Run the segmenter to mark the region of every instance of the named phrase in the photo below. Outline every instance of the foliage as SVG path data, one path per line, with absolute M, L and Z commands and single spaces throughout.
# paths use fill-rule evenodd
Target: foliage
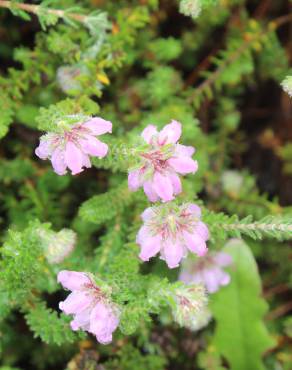
M 269 334 L 263 322 L 263 316 L 267 311 L 267 303 L 260 297 L 261 291 L 260 279 L 258 273 L 256 263 L 251 252 L 246 244 L 239 240 L 233 240 L 228 243 L 223 250 L 233 257 L 234 268 L 230 267 L 231 283 L 213 296 L 210 303 L 213 314 L 216 321 L 216 326 L 214 339 L 214 343 L 218 350 L 227 360 L 230 365 L 231 369 L 244 369 L 251 368 L 256 370 L 265 368 L 261 360 L 262 354 L 274 344 L 274 342 Z
M 162 369 L 172 368 L 217 370 L 226 369 L 289 369 L 291 362 L 291 303 L 292 272 L 291 267 L 292 209 L 289 196 L 292 150 L 288 140 L 290 97 L 282 89 L 284 77 L 290 75 L 285 28 L 290 20 L 285 0 L 276 3 L 239 0 L 143 0 L 101 1 L 46 0 L 30 3 L 0 0 L 0 97 L 1 101 L 0 130 L 0 370 L 35 369 Z M 140 133 L 151 123 L 160 130 L 172 120 L 182 122 L 181 144 L 195 147 L 194 159 L 198 161 L 198 172 L 182 178 L 182 192 L 174 202 L 179 205 L 189 202 L 198 204 L 202 211 L 202 220 L 209 229 L 208 247 L 210 254 L 222 249 L 233 257 L 233 264 L 227 270 L 231 277 L 230 284 L 208 297 L 200 289 L 200 304 L 208 305 L 215 320 L 196 332 L 181 326 L 186 322 L 183 309 L 178 302 L 188 302 L 188 287 L 179 280 L 180 269 L 169 269 L 157 256 L 147 263 L 141 261 L 136 236 L 142 225 L 141 213 L 151 205 L 142 189 L 130 192 L 127 181 L 128 172 L 139 167 L 139 156 L 147 149 Z M 68 295 L 57 281 L 57 274 L 63 270 L 90 272 L 119 309 L 119 325 L 109 346 L 98 344 L 94 336 L 80 330 L 75 332 L 70 329 L 71 317 L 60 312 L 59 305 Z M 92 166 L 76 176 L 69 174 L 58 176 L 52 169 L 50 161 L 43 161 L 34 155 L 40 136 L 47 132 L 58 134 L 96 116 L 113 122 L 113 131 L 101 138 L 109 148 L 104 158 L 90 157 Z M 72 243 L 65 258 L 49 259 L 45 249 L 51 247 L 56 253 L 63 245 L 64 228 L 70 233 Z M 264 173 L 258 164 L 261 150 L 271 161 L 264 158 Z M 272 133 L 262 140 L 263 128 L 273 126 Z M 196 324 L 197 316 L 190 317 Z

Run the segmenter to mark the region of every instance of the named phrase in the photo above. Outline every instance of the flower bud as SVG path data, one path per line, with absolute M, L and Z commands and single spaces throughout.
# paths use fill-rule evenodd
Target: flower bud
M 175 307 L 173 311 L 174 320 L 181 326 L 186 326 L 188 327 L 192 322 L 195 327 L 196 317 L 200 317 L 200 312 L 205 309 L 207 302 L 207 298 L 206 291 L 203 285 L 184 285 L 176 290 L 175 295 L 175 299 L 176 303 Z

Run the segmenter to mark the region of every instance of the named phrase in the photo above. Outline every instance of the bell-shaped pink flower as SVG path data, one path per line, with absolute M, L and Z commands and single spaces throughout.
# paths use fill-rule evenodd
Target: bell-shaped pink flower
M 95 335 L 98 341 L 103 344 L 109 344 L 112 340 L 112 334 L 118 326 L 119 322 L 119 310 L 115 304 L 111 302 L 101 289 L 94 282 L 90 275 L 82 272 L 68 271 L 65 270 L 58 273 L 58 282 L 62 284 L 64 288 L 71 290 L 73 292 L 62 302 L 60 302 L 59 307 L 65 314 L 74 316 L 74 318 L 71 322 L 71 327 L 73 331 L 80 329 L 87 331 Z
M 42 159 L 50 159 L 55 172 L 59 175 L 65 175 L 68 167 L 74 175 L 82 172 L 84 167 L 88 168 L 91 167 L 90 156 L 102 158 L 108 153 L 108 146 L 95 137 L 112 131 L 112 123 L 99 117 L 95 117 L 83 123 L 76 123 L 69 128 L 60 133 L 47 133 L 40 138 L 40 143 L 35 152 L 38 157 Z
M 182 259 L 187 255 L 188 250 L 202 257 L 207 251 L 206 241 L 208 240 L 209 234 L 207 226 L 200 220 L 201 214 L 201 210 L 197 205 L 188 203 L 180 206 L 169 204 L 156 207 L 151 207 L 146 209 L 141 216 L 144 222 L 137 235 L 136 241 L 140 245 L 141 249 L 139 256 L 143 261 L 147 261 L 160 252 L 161 259 L 165 260 L 169 268 L 173 268 L 177 267 Z
M 209 253 L 203 257 L 195 261 L 187 260 L 184 264 L 181 271 L 179 279 L 185 283 L 198 284 L 204 284 L 206 288 L 209 293 L 213 293 L 219 290 L 220 286 L 224 286 L 229 284 L 230 280 L 230 275 L 221 268 L 228 266 L 232 263 L 232 257 L 224 252 Z
M 177 143 L 181 135 L 181 124 L 173 120 L 170 124 L 166 125 L 159 133 L 156 127 L 152 125 L 147 126 L 142 133 L 142 137 L 147 144 L 146 149 L 139 152 L 140 159 L 140 163 L 139 167 L 129 171 L 128 179 L 128 183 L 130 190 L 134 191 L 143 186 L 145 193 L 150 201 L 154 202 L 160 199 L 164 202 L 171 201 L 178 194 L 182 191 L 181 182 L 179 175 L 183 175 L 196 172 L 198 168 L 198 163 L 191 158 L 195 151 L 193 147 L 189 146 L 185 146 Z

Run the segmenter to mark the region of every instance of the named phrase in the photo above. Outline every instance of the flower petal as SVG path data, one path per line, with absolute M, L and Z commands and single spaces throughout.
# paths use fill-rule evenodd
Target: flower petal
M 175 196 L 176 195 L 180 193 L 181 193 L 182 189 L 181 181 L 179 177 L 176 173 L 172 173 L 169 175 L 173 188 Z
M 155 214 L 155 212 L 153 208 L 151 207 L 147 207 L 149 208 L 145 209 L 141 215 L 142 220 L 145 222 L 145 221 L 149 221 Z
M 172 240 L 166 240 L 165 242 L 164 240 L 163 250 L 163 254 L 167 264 L 169 268 L 174 268 L 178 267 L 180 262 L 183 257 L 184 253 L 184 249 L 183 247 L 180 243 L 171 241 Z
M 84 287 L 85 286 L 91 283 L 91 282 L 90 278 L 85 274 L 86 273 L 73 271 L 63 270 L 58 273 L 57 281 L 65 288 L 70 290 L 72 290 L 70 291 L 83 289 Z
M 86 139 L 82 140 L 80 140 L 80 143 L 82 147 L 82 149 L 86 154 L 97 157 L 102 158 L 107 155 L 108 149 L 108 145 L 102 142 L 93 136 L 89 135 L 86 135 Z
M 232 264 L 232 258 L 229 254 L 222 252 L 218 252 L 214 257 L 214 259 L 218 265 L 223 267 Z
M 182 130 L 180 122 L 173 120 L 172 120 L 170 124 L 166 125 L 160 132 L 159 135 L 159 140 L 158 140 L 160 145 L 168 144 L 172 143 L 176 143 L 179 139 L 181 135 Z
M 197 171 L 198 167 L 198 163 L 189 157 L 184 157 L 180 156 L 182 157 L 173 157 L 171 158 L 167 161 L 170 166 L 177 172 L 181 174 L 195 173 Z
M 212 293 L 216 292 L 219 288 L 220 284 L 218 279 L 217 276 L 217 269 L 207 269 L 209 270 L 204 270 L 201 272 L 203 277 L 204 283 L 208 291 L 208 292 Z
M 111 342 L 112 338 L 112 334 L 116 329 L 119 323 L 119 319 L 118 318 L 110 307 L 106 305 L 99 301 L 93 309 L 90 316 L 90 327 L 89 331 L 94 334 L 99 342 L 103 344 L 107 344 Z
M 188 249 L 199 256 L 203 256 L 207 253 L 208 249 L 205 242 L 199 234 L 195 233 L 184 232 L 183 234 L 186 245 Z
M 88 155 L 83 153 L 83 155 L 82 166 L 87 168 L 91 168 L 91 163 Z
M 94 298 L 94 297 L 89 294 L 85 291 L 81 291 L 77 290 L 69 294 L 65 301 L 59 303 L 59 308 L 66 314 L 76 314 L 80 312 L 89 307 L 92 302 Z
M 56 148 L 53 152 L 51 158 L 52 165 L 54 170 L 58 175 L 62 175 L 66 174 L 66 165 L 64 157 L 64 151 L 59 148 Z
M 143 188 L 145 193 L 149 200 L 149 201 L 154 202 L 158 201 L 159 198 L 156 192 L 153 187 L 153 183 L 150 181 L 146 181 L 145 183 L 144 181 Z
M 111 133 L 112 131 L 112 123 L 99 117 L 95 117 L 91 119 L 83 124 L 81 125 L 84 127 L 90 130 L 93 136 L 94 135 L 101 135 L 107 133 Z
M 152 125 L 148 125 L 142 132 L 141 134 L 142 138 L 146 141 L 146 143 L 150 144 L 153 136 L 158 134 L 156 126 Z
M 139 243 L 143 242 L 146 239 L 151 236 L 150 230 L 147 226 L 143 225 L 139 230 L 136 237 L 136 242 Z
M 41 138 L 39 146 L 35 149 L 35 153 L 39 158 L 43 159 L 47 159 L 51 153 L 50 152 L 50 145 L 49 141 Z
M 128 186 L 131 191 L 137 191 L 140 186 L 141 186 L 140 177 L 139 175 L 140 171 L 138 170 L 132 170 L 134 171 L 130 171 L 128 175 Z
M 74 316 L 74 318 L 70 323 L 71 328 L 75 331 L 79 329 L 82 329 L 87 331 L 89 330 L 90 318 L 90 314 L 92 310 L 90 307 L 78 313 Z
M 157 236 L 153 237 L 148 237 L 145 239 L 140 241 L 139 243 L 141 247 L 141 252 L 140 250 L 139 258 L 144 261 L 149 261 L 150 258 L 154 256 L 160 251 L 161 243 L 161 239 Z
M 175 149 L 175 153 L 178 157 L 183 156 L 191 157 L 195 152 L 195 148 L 191 146 L 187 146 L 179 144 L 176 144 Z
M 188 211 L 192 214 L 197 218 L 200 218 L 201 216 L 201 208 L 197 205 L 193 203 L 189 203 L 187 207 Z
M 82 152 L 73 142 L 69 141 L 68 141 L 66 145 L 65 154 L 65 162 L 68 167 L 72 172 L 73 175 L 77 174 L 81 172 L 82 172 L 83 157 L 83 153 Z
M 156 171 L 154 174 L 153 181 L 153 189 L 164 202 L 170 201 L 174 198 L 173 193 L 174 191 L 173 186 L 171 180 L 167 177 Z
M 195 232 L 201 236 L 203 240 L 208 240 L 209 238 L 209 231 L 207 225 L 200 221 L 196 224 Z

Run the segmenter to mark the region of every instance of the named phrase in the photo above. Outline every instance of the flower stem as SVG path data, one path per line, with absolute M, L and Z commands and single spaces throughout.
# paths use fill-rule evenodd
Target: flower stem
M 60 18 L 63 18 L 68 17 L 75 20 L 79 22 L 83 22 L 85 20 L 86 16 L 86 15 L 71 13 L 67 13 L 63 10 L 57 9 L 50 9 L 44 8 L 39 5 L 35 5 L 22 3 L 16 3 L 9 1 L 4 0 L 0 0 L 0 7 L 10 9 L 19 9 L 37 15 L 44 11 L 49 14 L 52 14 Z

